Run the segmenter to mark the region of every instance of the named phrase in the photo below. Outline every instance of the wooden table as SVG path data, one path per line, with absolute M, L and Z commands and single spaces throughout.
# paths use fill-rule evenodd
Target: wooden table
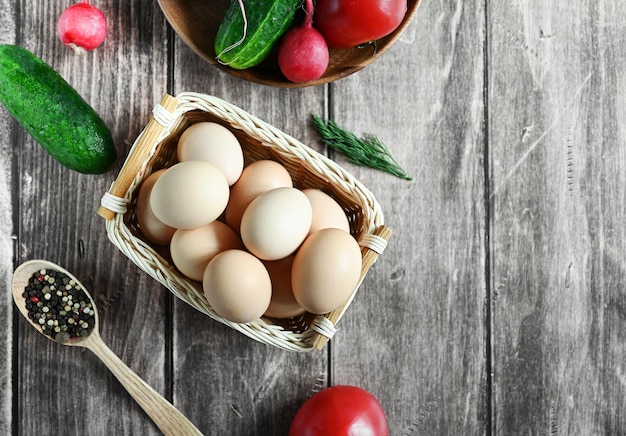
M 207 435 L 284 435 L 297 409 L 317 385 L 352 384 L 373 392 L 384 407 L 392 435 L 559 434 L 618 435 L 626 428 L 626 171 L 626 3 L 621 1 L 439 2 L 423 0 L 412 23 L 391 50 L 365 70 L 330 85 L 300 89 L 277 89 L 236 80 L 202 61 L 172 31 L 154 0 L 95 2 L 109 17 L 110 31 L 105 45 L 79 58 L 60 44 L 55 35 L 56 18 L 70 2 L 0 0 L 0 42 L 22 45 L 47 61 L 89 101 L 111 128 L 121 157 L 125 155 L 164 92 L 197 91 L 227 100 L 326 154 L 308 120 L 311 113 L 327 116 L 356 133 L 376 133 L 413 177 L 411 182 L 349 163 L 339 154 L 329 155 L 360 179 L 376 195 L 394 232 L 388 247 L 370 271 L 332 341 L 323 351 L 293 353 L 258 343 L 190 308 L 140 271 L 107 240 L 103 219 L 95 212 L 118 169 L 100 176 L 82 175 L 62 167 L 42 150 L 2 108 L 0 112 L 0 183 L 1 273 L 7 289 L 2 300 L 0 434 L 158 435 L 157 428 L 92 353 L 52 343 L 29 327 L 16 311 L 8 289 L 14 267 L 31 258 L 55 261 L 79 276 L 99 303 L 103 339 L 133 370 L 169 399 Z

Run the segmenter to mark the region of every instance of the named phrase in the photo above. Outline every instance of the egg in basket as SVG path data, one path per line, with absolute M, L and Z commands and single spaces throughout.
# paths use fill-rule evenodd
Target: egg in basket
M 336 331 L 336 325 L 348 308 L 369 269 L 386 247 L 391 231 L 384 223 L 380 206 L 370 191 L 339 165 L 288 135 L 239 108 L 213 96 L 187 92 L 174 97 L 167 95 L 154 107 L 152 119 L 135 141 L 117 178 L 103 197 L 98 213 L 106 219 L 107 234 L 112 243 L 139 267 L 192 307 L 258 341 L 293 351 L 320 350 Z M 212 138 L 226 148 L 208 157 L 207 147 L 198 146 L 199 138 Z

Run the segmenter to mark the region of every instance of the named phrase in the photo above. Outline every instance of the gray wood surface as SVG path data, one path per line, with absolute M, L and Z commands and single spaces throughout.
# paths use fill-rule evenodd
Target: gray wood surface
M 60 263 L 81 279 L 98 301 L 103 339 L 121 359 L 158 391 L 168 398 L 207 435 L 285 435 L 296 410 L 318 385 L 354 384 L 373 392 L 385 408 L 391 435 L 559 434 L 618 435 L 626 429 L 626 140 L 626 49 L 626 3 L 618 1 L 439 2 L 423 0 L 412 23 L 384 56 L 362 71 L 330 85 L 300 89 L 278 89 L 239 81 L 200 60 L 169 27 L 155 0 L 97 1 L 111 21 L 108 39 L 101 48 L 78 58 L 61 44 L 54 33 L 57 16 L 70 2 L 0 0 L 0 42 L 22 45 L 47 61 L 83 95 L 110 126 L 121 157 L 125 156 L 163 94 L 193 91 L 214 95 L 231 102 L 328 155 L 357 176 L 375 194 L 394 233 L 385 252 L 369 272 L 357 296 L 339 325 L 339 332 L 323 351 L 296 354 L 261 344 L 210 319 L 181 302 L 137 268 L 107 240 L 103 219 L 94 213 L 121 164 L 103 176 L 80 175 L 57 164 L 15 122 L 4 109 L 0 109 L 0 275 L 6 290 L 0 301 L 0 320 L 5 333 L 0 340 L 0 434 L 33 435 L 159 435 L 157 428 L 92 353 L 52 343 L 26 325 L 12 304 L 9 288 L 12 270 L 26 259 L 41 258 Z M 311 113 L 328 116 L 356 133 L 376 133 L 413 178 L 410 182 L 353 164 L 323 148 L 307 123 Z
M 626 166 L 623 129 L 624 115 L 624 32 L 621 23 L 626 13 L 624 2 L 595 2 L 568 6 L 556 1 L 545 5 L 530 3 L 511 8 L 496 4 L 490 12 L 489 43 L 488 131 L 491 220 L 490 274 L 492 311 L 493 425 L 497 433 L 622 434 L 626 430 L 624 408 L 626 389 L 623 367 L 626 353 L 624 308 L 626 272 L 624 239 L 626 210 Z

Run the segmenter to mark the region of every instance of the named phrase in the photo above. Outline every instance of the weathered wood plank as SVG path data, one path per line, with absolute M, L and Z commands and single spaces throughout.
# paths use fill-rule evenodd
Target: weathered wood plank
M 368 389 L 379 398 L 388 416 L 391 434 L 483 434 L 487 423 L 486 350 L 485 220 L 483 160 L 483 76 L 484 10 L 481 2 L 422 2 L 417 15 L 401 39 L 388 53 L 367 69 L 334 85 L 332 89 L 331 114 L 336 121 L 355 132 L 375 133 L 387 144 L 397 161 L 405 166 L 415 180 L 407 182 L 379 172 L 351 167 L 378 198 L 385 212 L 386 222 L 394 231 L 388 247 L 373 267 L 351 309 L 341 323 L 342 331 L 334 342 L 331 359 L 333 384 L 354 384 Z
M 623 371 L 626 349 L 623 339 L 626 329 L 623 306 L 626 277 L 624 266 L 626 226 L 626 160 L 624 156 L 624 84 L 620 74 L 626 66 L 623 25 L 626 5 L 615 1 L 573 3 L 532 1 L 511 4 L 489 3 L 489 132 L 492 224 L 491 241 L 491 282 L 493 310 L 494 431 L 498 434 L 622 434 L 626 425 L 623 406 L 626 399 Z
M 29 3 L 0 0 L 0 43 L 16 42 L 42 57 L 70 81 L 111 126 L 121 157 L 116 169 L 104 176 L 82 176 L 59 166 L 0 109 L 0 275 L 7 288 L 13 263 L 40 256 L 60 263 L 81 278 L 99 302 L 103 338 L 120 357 L 157 390 L 168 397 L 207 434 L 284 435 L 294 414 L 321 378 L 324 384 L 355 384 L 377 395 L 389 418 L 391 434 L 620 434 L 626 426 L 624 373 L 626 320 L 624 313 L 626 214 L 626 157 L 624 153 L 624 56 L 626 5 L 614 0 L 568 4 L 560 2 L 450 3 L 423 2 L 412 24 L 389 52 L 365 70 L 329 86 L 287 91 L 238 81 L 204 62 L 172 35 L 155 1 L 98 3 L 110 19 L 109 39 L 99 50 L 77 58 L 56 40 L 55 23 L 64 5 L 45 0 Z M 307 120 L 311 113 L 327 115 L 353 132 L 377 134 L 414 178 L 411 182 L 346 163 L 342 155 L 329 154 L 364 181 L 379 200 L 394 234 L 339 326 L 339 332 L 324 351 L 298 355 L 260 344 L 198 313 L 145 275 L 107 241 L 102 219 L 95 214 L 102 193 L 108 188 L 132 142 L 148 121 L 152 107 L 165 92 L 197 91 L 224 98 L 323 152 Z M 92 353 L 51 343 L 19 320 L 13 332 L 13 306 L 8 292 L 0 302 L 6 336 L 0 344 L 0 434 L 30 434 L 159 434 L 158 430 Z
M 201 429 L 212 434 L 253 435 L 285 435 L 299 405 L 308 397 L 320 376 L 327 380 L 327 351 L 314 351 L 304 354 L 285 351 L 255 341 L 199 313 L 185 304 L 178 302 L 174 305 L 174 339 L 173 348 L 175 398 L 179 398 Z M 208 64 L 190 50 L 176 36 L 174 85 L 175 93 L 190 91 L 213 95 L 232 103 L 313 147 L 311 133 L 307 127 L 310 113 L 323 113 L 325 105 L 325 88 L 321 87 L 298 90 L 279 89 L 240 81 Z
M 19 183 L 14 189 L 17 224 L 18 262 L 31 258 L 45 258 L 59 263 L 76 274 L 91 291 L 99 304 L 103 338 L 118 355 L 159 392 L 169 394 L 169 381 L 166 371 L 165 322 L 167 294 L 138 272 L 137 268 L 107 241 L 102 218 L 95 214 L 101 197 L 115 176 L 118 168 L 102 176 L 81 175 L 68 170 L 49 157 L 30 137 L 21 131 L 14 137 L 13 146 L 20 152 L 16 161 Z M 109 35 L 104 45 L 95 51 L 79 57 L 62 45 L 56 36 L 56 20 L 65 6 L 58 2 L 21 3 L 17 42 L 41 57 L 67 79 L 96 110 L 110 127 L 118 148 L 121 163 L 128 151 L 130 143 L 148 121 L 154 100 L 162 96 L 167 71 L 166 48 L 161 39 L 166 29 L 165 20 L 151 2 L 145 1 L 142 8 L 126 2 L 102 1 L 97 4 L 109 19 Z M 17 423 L 22 434 L 50 434 L 61 430 L 69 434 L 158 434 L 157 429 L 116 380 L 90 352 L 54 344 L 20 321 L 18 349 Z M 141 23 L 141 32 L 137 31 L 136 23 Z M 35 403 L 39 412 L 33 413 Z
M 9 139 L 0 143 L 0 230 L 0 274 L 0 279 L 3 285 L 2 289 L 9 289 L 13 268 L 13 223 L 12 190 L 14 182 L 12 169 L 15 156 L 12 145 L 12 140 L 16 137 L 17 125 L 7 112 L 3 110 L 0 113 L 0 137 Z M 0 300 L 0 316 L 2 320 L 2 328 L 5 334 L 0 342 L 0 375 L 0 434 L 10 434 L 14 422 L 12 412 L 13 391 L 14 383 L 12 370 L 13 358 L 13 325 L 13 302 L 9 292 L 5 292 Z M 12 2 L 0 1 L 0 43 L 14 43 L 16 36 L 15 14 L 17 9 Z

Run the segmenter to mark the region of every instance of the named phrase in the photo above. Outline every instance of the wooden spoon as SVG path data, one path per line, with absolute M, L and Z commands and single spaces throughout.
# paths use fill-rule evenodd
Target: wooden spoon
M 31 260 L 20 265 L 14 273 L 12 284 L 12 295 L 17 306 L 24 317 L 38 331 L 55 342 L 71 346 L 83 347 L 91 350 L 111 371 L 124 387 L 156 424 L 165 435 L 203 435 L 182 413 L 138 376 L 115 355 L 102 340 L 99 333 L 99 326 L 97 309 L 95 303 L 86 289 L 72 274 L 54 263 L 43 260 Z M 33 275 L 41 270 L 53 270 L 64 274 L 75 281 L 90 301 L 94 312 L 95 325 L 87 336 L 75 338 L 69 341 L 60 342 L 42 332 L 41 326 L 30 318 L 23 294 Z

